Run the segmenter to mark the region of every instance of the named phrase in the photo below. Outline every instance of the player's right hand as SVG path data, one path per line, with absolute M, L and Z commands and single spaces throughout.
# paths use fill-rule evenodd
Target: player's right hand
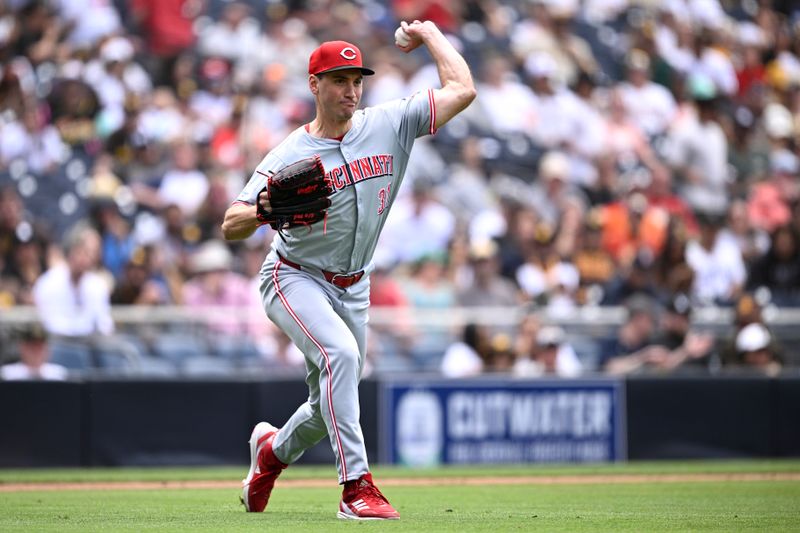
M 425 35 L 432 30 L 430 28 L 436 29 L 435 23 L 428 21 L 423 22 L 416 20 L 410 24 L 405 21 L 401 21 L 400 26 L 409 38 L 410 42 L 405 46 L 397 46 L 402 50 L 407 53 L 417 48 L 423 44 Z

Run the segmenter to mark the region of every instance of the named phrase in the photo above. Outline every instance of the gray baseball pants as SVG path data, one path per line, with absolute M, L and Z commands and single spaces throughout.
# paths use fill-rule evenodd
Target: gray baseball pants
M 358 387 L 366 355 L 366 335 L 369 301 L 369 280 L 368 276 L 346 289 L 341 289 L 326 281 L 322 274 L 311 269 L 299 270 L 282 262 L 273 250 L 267 258 L 261 271 L 261 296 L 267 316 L 287 334 L 305 356 L 306 380 L 309 390 L 309 400 L 302 404 L 279 431 L 273 444 L 273 450 L 279 460 L 289 464 L 297 460 L 303 453 L 327 435 L 336 457 L 340 483 L 357 479 L 369 471 L 368 463 L 360 421 Z

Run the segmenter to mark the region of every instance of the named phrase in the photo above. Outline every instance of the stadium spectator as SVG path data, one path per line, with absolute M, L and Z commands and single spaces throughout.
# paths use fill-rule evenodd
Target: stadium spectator
M 722 304 L 729 304 L 734 301 L 743 287 L 746 280 L 746 272 L 741 252 L 734 240 L 720 232 L 724 224 L 724 216 L 718 213 L 706 212 L 697 214 L 700 227 L 699 239 L 692 240 L 687 244 L 685 255 L 686 261 L 693 271 L 692 299 L 703 305 Z
M 603 303 L 609 305 L 620 305 L 630 298 L 641 296 L 657 299 L 660 295 L 660 288 L 656 285 L 654 268 L 651 255 L 645 252 L 637 254 L 629 265 L 620 265 L 616 275 L 606 287 Z
M 535 119 L 528 126 L 528 133 L 535 144 L 543 148 L 557 150 L 570 143 L 579 129 L 580 118 L 577 114 L 582 110 L 578 100 L 569 88 L 564 86 L 556 79 L 558 65 L 551 55 L 543 52 L 538 52 L 528 56 L 524 63 L 524 69 L 528 82 L 536 97 Z
M 742 200 L 733 200 L 727 214 L 726 226 L 723 230 L 727 237 L 731 239 L 737 245 L 746 264 L 749 264 L 766 253 L 770 242 L 769 235 L 762 230 L 752 227 L 747 217 L 747 212 L 746 203 Z
M 555 151 L 546 152 L 539 162 L 538 172 L 533 188 L 532 203 L 540 219 L 552 228 L 556 228 L 560 222 L 562 215 L 568 204 L 586 205 L 583 193 L 574 185 L 569 182 L 570 163 L 568 158 L 563 152 Z
M 598 84 L 594 77 L 582 73 L 576 83 L 574 90 L 576 98 L 574 102 L 576 115 L 581 118 L 576 122 L 576 128 L 572 136 L 563 147 L 570 159 L 570 180 L 575 184 L 589 190 L 597 187 L 599 179 L 599 171 L 597 167 L 597 160 L 604 155 L 603 149 L 605 141 L 603 137 L 605 126 L 605 120 L 597 105 L 596 97 Z
M 150 64 L 148 71 L 153 73 L 155 85 L 169 85 L 173 67 L 181 54 L 195 44 L 196 38 L 193 27 L 194 20 L 199 14 L 203 3 L 192 0 L 131 0 L 129 8 L 132 20 L 132 27 L 143 35 L 146 43 Z
M 104 37 L 117 33 L 121 28 L 121 20 L 115 4 L 112 0 L 61 0 L 55 4 L 60 17 L 65 23 L 65 30 L 67 37 L 67 42 L 71 44 L 77 49 L 85 49 L 91 47 Z M 87 16 L 90 12 L 92 16 Z
M 650 344 L 655 331 L 655 302 L 650 298 L 642 296 L 636 296 L 628 299 L 625 306 L 628 314 L 626 321 L 619 329 L 614 337 L 604 342 L 598 363 L 599 369 L 611 374 L 626 374 L 634 371 L 647 364 L 652 363 L 656 364 L 663 360 L 665 349 L 657 349 Z
M 632 115 L 626 107 L 625 94 L 621 88 L 616 88 L 611 91 L 605 118 L 605 127 L 603 133 L 604 142 L 602 151 L 614 158 L 617 168 L 626 173 L 631 173 L 639 168 L 645 168 L 651 173 L 665 174 L 667 170 L 659 159 L 651 146 L 644 130 L 632 120 Z
M 751 291 L 764 287 L 770 290 L 772 303 L 782 306 L 800 306 L 800 239 L 794 229 L 788 226 L 784 226 L 777 229 L 771 236 L 771 245 L 766 254 L 756 260 L 751 266 L 747 280 L 747 289 Z
M 751 91 L 761 90 L 767 79 L 765 66 L 761 59 L 767 44 L 767 39 L 762 29 L 755 23 L 747 21 L 738 24 L 738 43 L 740 48 L 741 60 L 736 67 L 736 74 L 738 87 L 737 96 L 739 100 L 746 100 Z
M 494 373 L 507 374 L 511 372 L 516 358 L 514 351 L 513 338 L 511 333 L 506 331 L 497 331 L 490 336 L 488 353 L 484 368 L 485 372 Z
M 716 338 L 712 333 L 699 331 L 692 327 L 691 318 L 692 308 L 690 299 L 684 294 L 676 294 L 667 305 L 661 315 L 658 335 L 653 339 L 653 344 L 662 346 L 668 349 L 669 353 L 664 368 L 673 371 L 679 368 L 686 370 L 703 371 L 708 371 L 712 356 L 715 351 Z
M 199 69 L 199 76 L 200 84 L 197 90 L 190 95 L 188 103 L 190 110 L 199 120 L 197 125 L 212 130 L 229 120 L 234 108 L 233 102 L 232 77 L 231 66 L 229 62 L 219 57 L 209 57 L 202 62 Z M 195 139 L 210 138 L 211 131 L 204 131 L 194 131 Z
M 518 355 L 513 367 L 512 374 L 518 377 L 533 377 L 552 376 L 568 378 L 575 377 L 582 373 L 583 367 L 574 350 L 567 341 L 565 331 L 557 326 L 544 326 L 539 329 L 536 335 L 535 343 L 529 353 Z
M 122 216 L 116 203 L 111 198 L 99 198 L 93 206 L 91 214 L 95 226 L 101 237 L 101 255 L 103 267 L 108 270 L 116 279 L 121 276 L 123 268 L 130 258 L 133 252 L 135 245 L 129 222 Z
M 515 278 L 522 291 L 531 299 L 539 301 L 547 306 L 548 311 L 552 314 L 562 314 L 574 309 L 576 293 L 580 282 L 580 274 L 574 264 L 567 258 L 558 253 L 555 247 L 555 242 L 551 239 L 530 250 L 526 262 L 517 269 Z
M 6 364 L 0 367 L 0 380 L 4 381 L 27 380 L 54 380 L 58 381 L 65 380 L 68 376 L 68 370 L 63 366 L 48 361 L 49 355 L 46 332 L 40 324 L 35 323 L 18 330 L 16 337 L 19 358 L 18 362 Z
M 87 224 L 80 224 L 70 230 L 64 244 L 64 262 L 56 264 L 47 270 L 37 281 L 33 289 L 34 300 L 44 327 L 49 334 L 70 337 L 83 337 L 97 334 L 108 335 L 114 331 L 114 324 L 110 310 L 110 287 L 108 279 L 96 271 L 100 257 L 101 243 L 99 234 Z
M 674 98 L 667 88 L 650 80 L 651 59 L 645 50 L 633 49 L 628 54 L 626 59 L 627 81 L 620 85 L 620 96 L 629 116 L 644 134 L 651 139 L 665 133 L 672 121 L 676 110 L 676 106 Z
M 110 297 L 112 305 L 163 305 L 171 302 L 171 294 L 167 284 L 151 271 L 153 249 L 136 248 L 125 265 L 115 285 Z
M 247 278 L 233 270 L 233 256 L 225 243 L 218 240 L 210 240 L 205 242 L 189 257 L 189 264 L 192 275 L 183 287 L 183 303 L 198 312 L 211 311 L 206 325 L 216 334 L 235 336 L 247 331 L 247 324 L 243 317 L 225 313 L 224 308 L 237 309 L 247 309 L 251 304 L 252 298 L 249 290 L 251 286 Z
M 726 208 L 729 200 L 727 186 L 729 177 L 728 162 L 728 141 L 718 121 L 719 89 L 709 77 L 698 74 L 688 77 L 686 81 L 686 90 L 692 104 L 680 117 L 675 120 L 668 135 L 669 147 L 666 156 L 671 168 L 680 175 L 679 190 L 681 195 L 695 211 L 700 210 L 722 211 Z
M 577 3 L 567 2 L 528 2 L 528 17 L 522 17 L 510 35 L 510 47 L 515 56 L 523 61 L 535 54 L 545 54 L 554 59 L 553 78 L 561 84 L 573 84 L 581 72 L 593 75 L 598 68 L 591 49 L 584 39 L 569 30 L 571 23 L 577 12 Z
M 431 254 L 422 257 L 413 266 L 410 278 L 403 283 L 404 293 L 413 311 L 444 313 L 456 304 L 456 290 L 445 275 L 445 258 L 443 254 Z M 450 335 L 446 327 L 441 325 L 422 323 L 418 329 L 411 348 L 412 359 L 417 369 L 435 369 L 444 350 L 450 342 Z
M 492 129 L 496 133 L 524 133 L 534 120 L 537 102 L 533 91 L 526 85 L 520 81 L 507 57 L 498 54 L 487 58 L 483 64 L 482 82 L 477 85 L 478 95 L 476 102 Z
M 759 324 L 767 328 L 762 311 L 762 307 L 752 293 L 743 293 L 736 302 L 733 311 L 734 313 L 730 332 L 722 342 L 719 351 L 719 361 L 723 369 L 736 367 L 741 363 L 740 354 L 736 345 L 737 338 L 742 330 L 752 324 Z M 783 349 L 773 334 L 769 331 L 770 335 L 769 351 L 774 354 L 778 359 L 782 359 Z
M 31 171 L 38 174 L 47 174 L 52 172 L 60 161 L 64 147 L 61 137 L 58 131 L 53 125 L 46 122 L 44 111 L 35 100 L 29 100 L 23 105 L 22 115 L 19 120 L 8 123 L 0 131 L 0 167 L 7 167 L 16 159 L 23 160 Z
M 37 65 L 52 59 L 55 55 L 63 34 L 66 30 L 67 21 L 58 17 L 54 9 L 48 2 L 40 1 L 30 1 L 17 6 L 16 19 L 8 37 L 7 45 L 13 59 L 28 62 L 32 65 Z
M 672 218 L 669 224 L 663 251 L 656 259 L 653 268 L 654 282 L 658 292 L 660 300 L 667 301 L 672 295 L 680 293 L 689 295 L 694 279 L 694 271 L 687 261 L 686 256 L 686 247 L 689 240 L 689 231 L 684 222 L 678 218 Z
M 484 370 L 490 349 L 490 335 L 486 328 L 473 324 L 467 324 L 463 330 L 461 339 L 447 347 L 442 358 L 440 370 L 443 375 L 448 378 L 462 378 L 480 375 Z
M 36 281 L 46 269 L 48 254 L 51 247 L 45 231 L 39 227 L 39 222 L 26 212 L 23 200 L 12 186 L 0 187 L 0 307 L 10 307 L 14 305 L 33 305 L 32 288 Z
M 579 304 L 599 304 L 608 289 L 608 285 L 615 274 L 616 266 L 613 258 L 610 253 L 601 246 L 601 236 L 599 214 L 594 211 L 589 213 L 579 241 L 574 259 L 575 266 L 578 271 L 579 281 L 579 288 L 576 299 Z
M 157 187 L 143 186 L 135 189 L 138 201 L 143 205 L 156 210 L 174 205 L 180 208 L 181 212 L 190 217 L 196 214 L 205 200 L 209 190 L 209 181 L 207 175 L 198 168 L 198 154 L 195 145 L 186 141 L 178 143 L 173 147 L 174 151 L 172 167 L 161 178 Z
M 125 105 L 127 100 L 133 97 L 140 99 L 145 98 L 152 90 L 152 82 L 148 73 L 134 60 L 134 46 L 126 37 L 116 36 L 105 40 L 99 49 L 99 59 L 87 64 L 83 74 L 84 81 L 95 89 L 103 109 L 98 119 L 98 134 L 102 137 L 106 137 L 112 132 L 117 130 L 125 121 Z
M 488 240 L 471 243 L 469 255 L 471 262 L 473 277 L 473 282 L 469 287 L 459 290 L 456 299 L 459 305 L 467 307 L 511 307 L 520 303 L 519 293 L 514 284 L 499 275 L 499 266 L 497 254 L 499 246 L 493 241 Z
M 0 267 L 0 307 L 6 307 L 12 305 L 33 305 L 33 299 L 32 290 L 35 283 L 47 269 L 47 256 L 49 249 L 47 241 L 40 236 L 22 233 L 22 238 L 14 234 L 10 242 L 11 247 L 7 256 L 7 262 Z
M 765 326 L 756 322 L 744 327 L 737 335 L 735 343 L 737 355 L 737 366 L 741 369 L 750 369 L 771 376 L 779 374 L 782 368 L 782 360 L 772 347 L 772 336 Z
M 456 220 L 452 212 L 436 199 L 433 181 L 427 177 L 420 176 L 411 184 L 412 194 L 397 199 L 390 213 L 378 247 L 388 260 L 395 262 L 415 262 L 428 255 L 443 255 L 454 233 Z
M 460 11 L 458 3 L 452 0 L 391 0 L 390 4 L 393 14 L 397 20 L 431 20 L 445 33 L 453 33 L 457 28 L 457 24 L 459 20 Z
M 661 314 L 659 323 L 655 328 L 652 322 L 657 310 L 652 307 L 643 312 L 638 307 L 656 305 L 653 300 L 644 300 L 630 304 L 631 313 L 639 316 L 633 320 L 640 322 L 639 326 L 632 326 L 631 321 L 621 329 L 616 344 L 610 343 L 603 355 L 606 372 L 613 374 L 624 374 L 646 372 L 673 372 L 679 369 L 683 371 L 707 372 L 714 352 L 716 338 L 711 333 L 698 331 L 691 327 L 690 317 L 691 311 L 691 303 L 687 295 L 675 295 Z M 608 359 L 607 355 L 616 351 L 629 353 Z M 650 331 L 649 338 L 643 341 L 646 331 Z M 637 329 L 640 336 L 636 337 Z
M 80 222 L 70 229 L 64 240 L 64 259 L 54 263 L 36 282 L 33 288 L 33 298 L 39 318 L 50 337 L 49 344 L 53 362 L 63 365 L 72 370 L 83 372 L 106 365 L 110 357 L 123 356 L 134 348 L 129 343 L 115 334 L 115 324 L 112 317 L 110 296 L 113 279 L 109 273 L 98 270 L 101 250 L 101 236 L 85 222 Z
M 219 20 L 211 22 L 200 30 L 198 34 L 198 49 L 204 56 L 217 56 L 225 59 L 235 65 L 241 63 L 245 68 L 248 59 L 255 54 L 257 49 L 264 44 L 261 29 L 258 21 L 251 15 L 252 7 L 244 2 L 234 1 L 224 6 Z
M 490 176 L 485 160 L 483 156 L 479 139 L 474 136 L 469 136 L 460 143 L 460 157 L 451 163 L 447 170 L 448 178 L 448 193 L 441 195 L 440 201 L 445 205 L 455 214 L 457 223 L 468 225 L 482 213 L 495 213 L 498 209 L 497 201 L 489 186 Z
M 644 193 L 647 185 L 639 181 L 650 181 L 650 176 L 642 173 L 632 179 L 624 195 L 617 201 L 610 202 L 599 209 L 603 228 L 603 245 L 620 265 L 626 266 L 631 264 L 637 254 L 645 254 L 649 257 L 657 257 L 661 252 L 665 242 L 669 216 L 665 209 L 654 205 L 650 205 Z

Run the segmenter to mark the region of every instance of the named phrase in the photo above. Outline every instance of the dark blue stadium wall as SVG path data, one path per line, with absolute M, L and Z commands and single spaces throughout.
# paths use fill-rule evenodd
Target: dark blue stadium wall
M 0 382 L 0 467 L 245 464 L 248 460 L 247 440 L 253 424 L 264 418 L 280 425 L 308 395 L 304 382 L 298 380 L 252 381 L 102 381 L 79 383 Z M 633 378 L 626 380 L 628 459 L 722 458 L 739 457 L 800 457 L 800 378 L 717 378 L 713 379 Z M 378 458 L 378 381 L 365 381 L 361 387 L 362 423 L 369 457 Z M 333 455 L 325 439 L 304 455 L 300 462 L 333 464 Z

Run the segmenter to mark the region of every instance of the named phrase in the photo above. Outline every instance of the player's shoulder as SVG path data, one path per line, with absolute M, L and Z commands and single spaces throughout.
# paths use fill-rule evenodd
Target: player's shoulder
M 427 100 L 429 91 L 427 88 L 423 90 L 420 90 L 404 97 L 393 99 L 364 109 L 365 112 L 381 113 L 392 112 L 398 109 L 406 108 L 409 102 L 418 98 L 423 98 Z
M 396 119 L 405 115 L 412 111 L 415 107 L 412 103 L 418 99 L 423 98 L 425 102 L 428 102 L 428 90 L 422 90 L 401 98 L 391 100 L 378 104 L 363 109 L 363 123 L 368 124 L 371 122 Z

